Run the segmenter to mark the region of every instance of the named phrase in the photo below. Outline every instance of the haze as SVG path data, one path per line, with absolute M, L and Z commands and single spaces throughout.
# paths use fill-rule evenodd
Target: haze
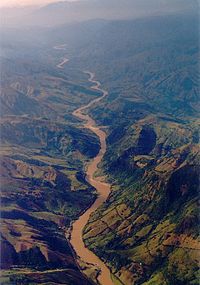
M 152 15 L 156 16 L 166 14 L 177 13 L 178 10 L 180 13 L 191 10 L 196 10 L 197 8 L 196 0 L 140 0 L 78 0 L 63 1 L 61 0 L 1 0 L 0 8 L 6 5 L 14 8 L 5 9 L 1 15 L 1 26 L 6 27 L 12 27 L 16 28 L 33 26 L 48 27 L 63 25 L 71 23 L 99 19 L 111 20 L 128 19 L 133 19 L 140 18 Z M 43 5 L 38 10 L 36 5 Z M 48 3 L 52 3 L 56 3 L 53 5 L 45 5 Z M 25 10 L 23 5 L 26 5 Z
M 1 0 L 0 5 L 0 7 L 8 7 L 25 6 L 41 5 L 40 6 L 50 3 L 57 2 L 59 1 L 53 0 Z M 72 1 L 74 0 L 70 0 Z

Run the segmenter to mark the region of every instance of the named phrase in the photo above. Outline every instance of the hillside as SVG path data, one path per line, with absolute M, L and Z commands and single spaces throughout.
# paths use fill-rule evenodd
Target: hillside
M 198 277 L 197 273 L 199 252 L 198 231 L 198 222 L 199 150 L 196 139 L 196 135 L 199 128 L 199 124 L 192 126 L 182 126 L 177 123 L 151 117 L 148 117 L 132 125 L 123 136 L 116 141 L 116 137 L 111 134 L 108 139 L 112 143 L 105 159 L 104 169 L 113 185 L 109 201 L 91 217 L 90 221 L 83 234 L 87 245 L 91 248 L 111 266 L 113 273 L 125 284 L 198 284 Z
M 1 61 L 2 70 L 1 109 L 1 151 L 0 155 L 1 161 L 1 263 L 2 272 L 1 284 L 81 284 L 94 284 L 81 273 L 73 255 L 71 248 L 66 238 L 72 221 L 80 215 L 94 200 L 96 196 L 94 189 L 89 185 L 85 178 L 84 167 L 87 160 L 93 158 L 99 151 L 99 140 L 93 133 L 78 127 L 76 119 L 72 117 L 71 112 L 83 103 L 90 101 L 90 97 L 98 96 L 98 92 L 90 90 L 89 86 L 64 78 L 64 72 L 55 66 L 45 68 L 40 59 L 40 49 L 33 53 L 29 50 L 30 55 L 24 62 L 19 59 L 22 55 L 24 47 L 20 48 L 17 55 L 11 50 Z M 55 53 L 54 61 L 62 61 Z
M 91 249 L 107 263 L 118 280 L 119 284 L 198 284 L 198 258 L 200 248 L 198 238 L 198 226 L 199 150 L 199 120 L 198 47 L 197 28 L 198 20 L 193 16 L 187 15 L 178 17 L 165 17 L 151 18 L 134 22 L 122 22 L 112 23 L 105 27 L 90 46 L 86 48 L 78 60 L 85 59 L 84 64 L 92 66 L 110 93 L 106 100 L 91 111 L 92 116 L 98 120 L 100 125 L 106 125 L 108 129 L 108 150 L 101 166 L 112 185 L 112 193 L 106 204 L 93 214 L 84 232 L 84 238 L 87 246 Z M 92 55 L 91 50 L 96 51 Z M 103 45 L 99 44 L 104 41 Z
M 187 1 L 162 1 L 161 11 L 154 0 L 149 14 L 143 14 L 146 1 L 135 1 L 141 14 L 130 17 L 120 0 L 114 9 L 123 8 L 118 18 L 110 16 L 113 1 L 109 1 L 91 17 L 92 12 L 101 2 L 68 3 L 63 2 L 43 7 L 34 13 L 34 21 L 43 26 L 39 31 L 36 27 L 5 29 L 0 59 L 2 84 L 0 96 L 1 110 L 1 213 L 2 276 L 0 280 L 2 284 L 61 284 L 72 285 L 97 284 L 98 267 L 79 260 L 69 243 L 73 222 L 89 209 L 97 196 L 97 192 L 87 181 L 95 181 L 95 177 L 86 177 L 88 163 L 98 156 L 102 143 L 97 134 L 97 124 L 107 136 L 103 146 L 106 151 L 95 174 L 96 179 L 106 178 L 111 187 L 111 192 L 106 202 L 92 214 L 83 232 L 83 238 L 87 247 L 105 262 L 110 269 L 114 285 L 199 285 L 199 211 L 198 207 L 199 189 L 199 35 L 199 15 L 195 10 L 198 5 Z M 76 14 L 82 6 L 88 12 L 88 6 L 93 7 L 88 14 L 83 13 L 84 22 L 67 23 L 62 21 L 66 16 L 66 5 Z M 45 27 L 52 15 L 56 17 L 60 13 L 62 25 Z M 78 116 L 73 116 L 73 112 L 82 106 L 86 106 Z M 106 8 L 108 12 L 104 18 L 98 17 Z M 105 95 L 101 100 L 94 100 L 102 95 L 101 89 Z M 126 1 L 128 8 L 132 7 L 132 1 Z M 94 78 L 88 80 L 88 74 L 94 74 Z M 86 118 L 85 126 L 80 117 Z M 92 122 L 87 129 L 87 121 Z

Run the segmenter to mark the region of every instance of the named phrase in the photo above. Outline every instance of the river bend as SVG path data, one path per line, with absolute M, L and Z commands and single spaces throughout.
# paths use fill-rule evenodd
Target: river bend
M 87 168 L 86 177 L 87 181 L 97 190 L 98 196 L 96 200 L 87 211 L 83 214 L 74 222 L 72 226 L 71 237 L 70 242 L 74 250 L 81 260 L 85 261 L 85 262 L 97 265 L 101 271 L 98 277 L 98 280 L 101 285 L 113 285 L 109 269 L 102 260 L 101 260 L 91 251 L 86 247 L 83 241 L 83 230 L 86 225 L 87 224 L 91 214 L 101 206 L 107 199 L 110 193 L 110 184 L 105 182 L 105 177 L 95 177 L 94 175 L 97 169 L 98 169 L 98 165 L 101 161 L 106 151 L 106 134 L 101 128 L 97 126 L 95 121 L 88 115 L 83 112 L 95 104 L 99 102 L 108 95 L 108 92 L 102 89 L 100 82 L 94 79 L 95 77 L 94 73 L 87 71 L 86 72 L 89 76 L 89 81 L 93 84 L 91 88 L 94 90 L 102 92 L 102 96 L 99 97 L 93 100 L 88 104 L 75 110 L 72 114 L 84 122 L 84 127 L 92 131 L 99 137 L 100 141 L 100 150 L 96 157 L 90 161 Z

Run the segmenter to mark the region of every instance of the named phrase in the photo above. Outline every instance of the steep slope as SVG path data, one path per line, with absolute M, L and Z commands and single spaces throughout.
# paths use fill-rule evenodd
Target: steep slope
M 84 237 L 87 245 L 106 261 L 123 284 L 142 284 L 148 280 L 151 285 L 151 279 L 158 284 L 198 284 L 198 278 L 197 271 L 200 246 L 197 238 L 198 234 L 198 202 L 199 172 L 199 147 L 196 143 L 195 135 L 199 125 L 192 127 L 186 126 L 182 127 L 176 123 L 149 118 L 137 122 L 125 134 L 122 139 L 112 144 L 105 161 L 105 171 L 113 183 L 113 191 L 107 203 L 92 216 L 89 223 L 84 232 Z M 187 253 L 187 258 L 182 258 Z
M 5 45 L 2 53 L 4 69 L 2 76 L 4 82 L 1 97 L 3 109 L 1 121 L 3 131 L 2 160 L 3 201 L 2 205 L 3 221 L 2 235 L 3 255 L 8 259 L 4 265 L 6 282 L 15 282 L 52 283 L 89 284 L 78 270 L 63 232 L 70 229 L 70 222 L 91 204 L 96 194 L 87 182 L 83 171 L 85 163 L 97 154 L 99 146 L 98 138 L 91 133 L 76 126 L 81 122 L 72 117 L 72 112 L 81 105 L 86 104 L 100 94 L 92 90 L 81 70 L 92 70 L 110 95 L 87 111 L 102 126 L 106 126 L 108 150 L 97 174 L 101 175 L 105 174 L 112 185 L 112 192 L 105 204 L 92 215 L 84 231 L 84 240 L 89 249 L 93 250 L 111 269 L 115 284 L 174 285 L 198 284 L 198 264 L 199 252 L 198 225 L 199 221 L 198 204 L 199 172 L 199 78 L 198 64 L 199 52 L 198 30 L 199 22 L 197 13 L 193 11 L 188 13 L 183 12 L 170 16 L 158 16 L 135 20 L 109 22 L 100 20 L 68 26 L 57 27 L 47 31 L 45 40 L 50 38 L 50 42 L 68 43 L 60 61 L 60 50 L 51 50 L 42 43 L 43 51 L 36 44 L 40 41 L 41 33 L 30 36 L 27 42 L 34 38 L 39 40 L 31 50 L 25 47 L 18 48 L 15 57 L 14 44 Z M 54 69 L 67 56 L 71 57 L 64 68 Z M 38 272 L 36 264 L 40 261 L 39 268 L 43 273 Z M 16 265 L 24 268 L 15 270 Z
M 198 221 L 199 155 L 199 124 L 198 45 L 198 21 L 194 14 L 174 17 L 165 17 L 151 18 L 134 22 L 120 22 L 108 24 L 90 46 L 94 51 L 94 59 L 89 46 L 83 53 L 84 64 L 92 65 L 110 93 L 109 97 L 90 112 L 100 124 L 108 126 L 108 150 L 101 166 L 113 185 L 110 197 L 103 207 L 93 214 L 84 232 L 84 238 L 87 246 L 103 259 L 111 268 L 119 283 L 128 284 L 198 284 L 198 259 L 200 247 L 198 237 Z M 90 57 L 86 56 L 90 49 Z
M 93 116 L 97 119 L 101 118 L 100 123 L 108 125 L 111 117 L 113 125 L 115 116 L 116 123 L 126 120 L 128 112 L 130 120 L 136 117 L 141 117 L 147 113 L 164 113 L 167 115 L 183 117 L 197 114 L 199 105 L 198 100 L 198 57 L 199 53 L 198 34 L 198 29 L 199 23 L 197 14 L 193 14 L 147 18 L 134 21 L 120 21 L 108 23 L 97 34 L 90 44 L 84 46 L 82 52 L 77 59 L 77 64 L 82 64 L 94 69 L 96 73 L 111 94 L 107 99 L 107 104 L 103 104 L 92 111 Z M 99 114 L 105 106 L 106 110 L 101 117 Z M 121 112 L 116 112 L 119 107 Z
M 99 152 L 99 140 L 94 134 L 77 126 L 77 120 L 73 119 L 70 111 L 85 103 L 98 96 L 98 92 L 92 91 L 89 87 L 63 79 L 62 69 L 56 73 L 55 67 L 42 68 L 38 61 L 40 55 L 36 53 L 30 55 L 25 64 L 17 58 L 23 52 L 23 48 L 15 59 L 15 52 L 10 54 L 11 58 L 2 58 L 2 64 L 6 68 L 2 69 L 1 116 L 0 120 L 1 130 L 1 151 L 0 155 L 1 165 L 0 171 L 1 175 L 1 263 L 2 275 L 0 280 L 2 284 L 86 284 L 95 284 L 81 273 L 67 239 L 72 220 L 76 219 L 94 201 L 96 194 L 94 190 L 85 179 L 84 168 L 86 161 L 92 158 Z M 35 63 L 32 67 L 32 61 L 35 56 Z

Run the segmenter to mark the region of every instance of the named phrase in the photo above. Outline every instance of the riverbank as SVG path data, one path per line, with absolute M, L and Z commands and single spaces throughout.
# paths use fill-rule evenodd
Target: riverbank
M 105 177 L 94 177 L 95 172 L 98 168 L 98 165 L 102 160 L 107 148 L 106 143 L 106 133 L 96 125 L 96 122 L 88 115 L 83 113 L 85 110 L 92 107 L 92 105 L 97 103 L 103 99 L 104 97 L 108 95 L 108 92 L 102 89 L 100 82 L 94 79 L 95 77 L 94 73 L 87 71 L 86 72 L 89 76 L 89 82 L 94 84 L 91 88 L 98 91 L 102 92 L 102 96 L 97 98 L 93 100 L 88 104 L 84 106 L 79 108 L 72 113 L 72 114 L 84 122 L 83 127 L 88 129 L 95 133 L 99 137 L 100 141 L 100 150 L 97 156 L 89 162 L 87 169 L 86 176 L 87 181 L 96 189 L 98 196 L 96 200 L 86 212 L 81 215 L 78 220 L 73 223 L 70 238 L 70 242 L 77 256 L 84 262 L 93 264 L 100 269 L 100 273 L 98 276 L 98 280 L 100 284 L 105 285 L 113 285 L 113 281 L 112 281 L 109 268 L 105 265 L 103 261 L 99 259 L 96 255 L 85 246 L 82 235 L 83 234 L 83 230 L 89 219 L 91 214 L 104 203 L 107 199 L 110 193 L 110 184 L 105 182 Z

